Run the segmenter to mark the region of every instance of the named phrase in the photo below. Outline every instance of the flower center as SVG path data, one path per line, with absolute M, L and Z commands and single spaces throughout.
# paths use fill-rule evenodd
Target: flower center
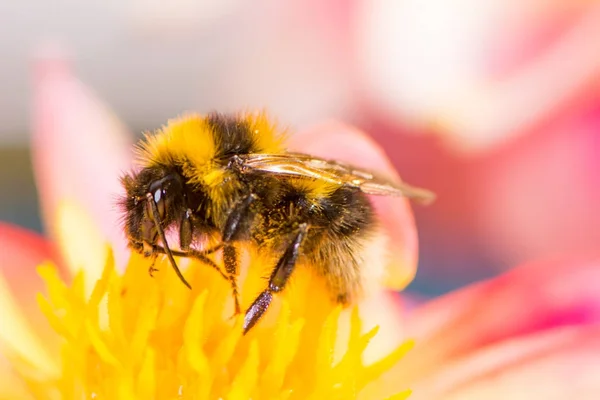
M 376 364 L 363 365 L 362 353 L 377 331 L 377 326 L 362 335 L 360 318 L 356 309 L 351 312 L 349 340 L 339 355 L 335 355 L 341 309 L 329 300 L 329 294 L 320 280 L 304 269 L 295 274 L 292 286 L 279 296 L 262 320 L 246 335 L 242 334 L 243 315 L 232 317 L 233 309 L 230 286 L 216 271 L 192 260 L 185 273 L 193 289 L 184 287 L 166 262 L 158 260 L 155 265 L 159 270 L 152 279 L 148 273 L 149 260 L 133 253 L 123 276 L 116 272 L 112 255 L 108 257 L 103 273 L 90 295 L 86 295 L 83 272 L 76 276 L 71 285 L 64 284 L 52 266 L 39 267 L 48 288 L 48 297 L 39 296 L 39 303 L 53 328 L 62 338 L 62 368 L 56 381 L 26 373 L 29 386 L 38 392 L 58 394 L 59 398 L 134 399 L 167 399 L 171 398 L 210 399 L 308 399 L 354 399 L 364 386 L 375 379 L 403 356 L 412 345 L 407 342 Z M 241 286 L 241 308 L 247 307 L 265 285 L 264 273 L 257 272 L 265 263 L 254 262 Z M 393 398 L 404 398 L 410 392 L 404 392 Z

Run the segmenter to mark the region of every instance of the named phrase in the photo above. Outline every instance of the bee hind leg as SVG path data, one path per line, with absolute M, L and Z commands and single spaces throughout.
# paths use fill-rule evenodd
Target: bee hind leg
M 153 197 L 151 193 L 147 193 L 146 196 L 148 204 L 157 233 L 162 242 L 164 246 L 165 254 L 178 277 L 181 281 L 187 288 L 191 290 L 191 285 L 187 281 L 179 269 L 173 257 L 173 255 L 170 249 L 163 229 L 160 222 L 160 214 L 158 210 L 156 202 Z
M 259 320 L 267 310 L 272 300 L 273 294 L 282 291 L 287 283 L 295 267 L 300 250 L 300 246 L 305 237 L 308 230 L 308 226 L 305 222 L 299 225 L 299 229 L 282 256 L 279 260 L 270 277 L 268 287 L 261 293 L 258 296 L 246 312 L 243 326 L 244 334 L 248 332 Z
M 238 261 L 237 252 L 235 247 L 231 244 L 226 244 L 223 248 L 223 260 L 226 271 L 228 275 L 228 279 L 231 285 L 232 293 L 234 300 L 234 306 L 235 310 L 234 315 L 238 315 L 241 311 L 239 300 L 239 297 L 237 285 Z

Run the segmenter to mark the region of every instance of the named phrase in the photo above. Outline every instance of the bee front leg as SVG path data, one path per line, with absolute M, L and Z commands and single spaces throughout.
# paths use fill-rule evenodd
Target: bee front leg
M 154 277 L 154 272 L 158 272 L 160 270 L 159 269 L 155 267 L 157 256 L 153 245 L 146 241 L 144 241 L 141 245 L 142 254 L 146 257 L 151 258 L 151 263 L 148 269 L 148 272 L 151 277 Z
M 298 256 L 300 252 L 300 247 L 305 237 L 308 230 L 308 226 L 305 222 L 299 225 L 299 229 L 282 256 L 279 260 L 270 277 L 268 286 L 254 301 L 246 312 L 243 327 L 245 335 L 259 320 L 264 314 L 270 305 L 274 293 L 282 291 L 287 283 L 295 267 Z
M 211 267 L 217 271 L 226 280 L 230 279 L 228 277 L 214 261 L 209 258 L 205 256 L 203 252 L 199 252 L 192 249 L 187 250 L 189 251 L 183 251 L 171 250 L 171 255 L 179 257 L 184 257 L 193 258 Z M 154 245 L 154 251 L 160 254 L 166 254 L 166 249 L 158 245 Z M 158 269 L 154 268 L 154 271 L 158 271 Z
M 219 245 L 204 251 L 198 251 L 192 248 L 191 248 L 194 232 L 192 221 L 192 217 L 193 213 L 191 209 L 187 208 L 182 216 L 179 231 L 180 251 L 175 250 L 171 250 L 171 253 L 175 256 L 193 258 L 203 263 L 208 265 L 218 271 L 223 278 L 229 281 L 230 279 L 213 260 L 207 257 L 222 247 L 222 245 Z M 156 245 L 152 250 L 166 255 L 166 250 L 160 246 Z
M 158 209 L 157 204 L 154 197 L 151 193 L 147 193 L 146 196 L 148 205 L 152 218 L 151 220 L 154 224 L 156 231 L 164 246 L 165 254 L 180 280 L 181 280 L 183 284 L 191 290 L 191 285 L 187 281 L 179 269 L 173 257 L 173 255 L 170 249 L 162 226 L 160 220 L 160 213 Z
M 191 209 L 187 208 L 182 218 L 180 226 L 179 238 L 180 244 L 180 249 L 184 251 L 189 251 L 193 236 L 193 229 L 191 219 L 192 213 Z

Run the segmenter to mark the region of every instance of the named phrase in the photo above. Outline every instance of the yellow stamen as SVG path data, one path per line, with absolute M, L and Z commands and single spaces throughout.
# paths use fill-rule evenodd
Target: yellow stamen
M 352 311 L 348 344 L 343 355 L 334 358 L 341 309 L 331 302 L 323 283 L 306 268 L 297 271 L 290 288 L 277 298 L 262 320 L 246 335 L 242 334 L 242 316 L 231 317 L 233 306 L 229 284 L 215 271 L 200 263 L 191 262 L 185 273 L 193 288 L 191 291 L 183 287 L 164 260 L 156 262 L 160 270 L 153 279 L 148 273 L 148 260 L 134 253 L 124 274 L 117 274 L 111 254 L 90 295 L 86 295 L 84 277 L 79 273 L 70 287 L 62 282 L 53 267 L 46 265 L 38 269 L 48 288 L 48 296 L 39 296 L 40 306 L 54 329 L 63 338 L 62 365 L 54 376 L 33 374 L 24 367 L 18 368 L 23 378 L 34 393 L 48 393 L 48 398 L 143 399 L 347 399 L 356 398 L 361 389 L 399 360 L 412 345 L 407 342 L 376 364 L 363 365 L 362 355 L 368 344 L 377 334 L 377 326 L 363 335 L 358 311 Z M 265 263 L 258 257 L 253 257 L 247 278 L 241 283 L 243 307 L 247 307 L 258 292 L 264 288 L 265 280 L 252 278 Z M 411 392 L 405 391 L 389 399 L 405 399 Z

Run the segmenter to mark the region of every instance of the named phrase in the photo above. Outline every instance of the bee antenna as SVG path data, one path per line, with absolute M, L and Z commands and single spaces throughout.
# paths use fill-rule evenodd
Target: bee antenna
M 159 214 L 157 206 L 151 193 L 147 193 L 146 197 L 151 209 L 153 219 L 160 238 L 164 245 L 165 253 L 180 280 L 186 286 L 191 290 L 191 285 L 187 281 L 181 272 L 176 263 L 167 241 L 166 236 L 159 221 Z

